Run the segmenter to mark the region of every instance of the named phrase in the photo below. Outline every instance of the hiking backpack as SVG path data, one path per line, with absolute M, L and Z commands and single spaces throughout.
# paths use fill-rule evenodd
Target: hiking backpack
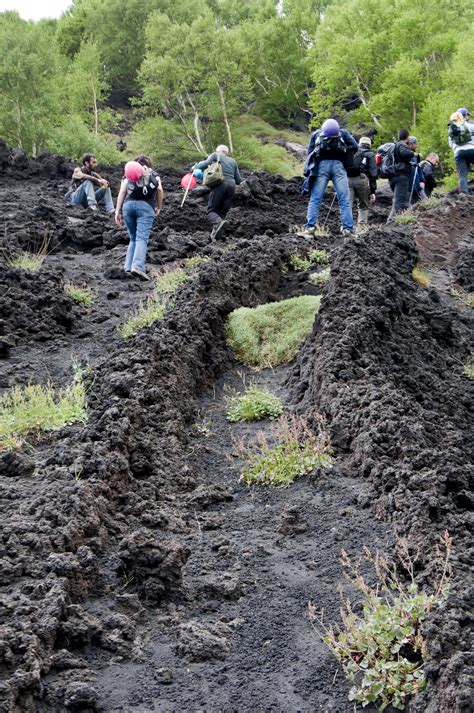
M 138 181 L 134 182 L 129 180 L 127 184 L 127 198 L 134 200 L 146 200 L 149 196 L 150 192 L 157 190 L 159 186 L 159 181 L 158 174 L 151 169 L 148 168 Z
M 336 151 L 344 154 L 348 151 L 342 135 L 340 132 L 334 136 L 325 136 L 324 134 L 320 133 L 315 142 L 313 153 L 315 158 L 319 158 L 322 152 Z
M 381 178 L 390 178 L 396 175 L 395 148 L 395 143 L 387 143 L 377 148 L 376 159 L 376 163 L 378 171 L 378 176 Z
M 205 171 L 203 179 L 203 184 L 210 188 L 212 188 L 218 185 L 224 181 L 224 177 L 221 162 L 221 156 L 217 153 L 217 158 L 215 162 L 211 163 Z
M 466 121 L 460 123 L 455 121 L 450 121 L 448 125 L 448 132 L 449 136 L 453 142 L 457 145 L 462 145 L 470 142 L 472 137 L 471 130 L 469 126 Z
M 362 174 L 366 175 L 369 162 L 369 160 L 366 154 L 367 149 L 363 149 L 359 148 L 355 153 L 351 162 L 346 164 L 346 168 L 348 177 L 356 177 Z

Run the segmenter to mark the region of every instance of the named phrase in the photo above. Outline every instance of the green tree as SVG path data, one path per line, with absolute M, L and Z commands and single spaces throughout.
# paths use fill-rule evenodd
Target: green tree
M 97 44 L 93 42 L 88 42 L 82 44 L 71 65 L 67 78 L 67 92 L 70 110 L 82 118 L 86 124 L 92 123 L 96 136 L 99 132 L 99 117 L 101 105 L 105 98 L 109 88 L 103 66 L 103 62 Z M 89 122 L 92 115 L 93 121 Z

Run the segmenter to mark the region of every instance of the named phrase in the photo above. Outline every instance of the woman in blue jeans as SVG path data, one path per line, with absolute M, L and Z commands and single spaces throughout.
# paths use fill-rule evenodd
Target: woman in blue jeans
M 146 273 L 145 266 L 148 239 L 152 228 L 154 217 L 159 215 L 163 201 L 163 191 L 160 178 L 152 168 L 151 160 L 147 156 L 141 155 L 133 161 L 127 163 L 125 171 L 117 201 L 115 220 L 118 225 L 126 225 L 130 239 L 124 265 L 124 271 L 138 277 L 142 280 L 150 280 Z

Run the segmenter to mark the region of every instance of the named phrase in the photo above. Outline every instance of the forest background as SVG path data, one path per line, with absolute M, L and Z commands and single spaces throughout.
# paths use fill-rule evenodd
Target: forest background
M 394 139 L 400 127 L 406 127 L 418 137 L 422 152 L 438 151 L 447 173 L 452 169 L 452 155 L 447 146 L 447 124 L 450 113 L 460 107 L 474 105 L 474 0 L 457 3 L 448 0 L 295 0 L 76 0 L 59 20 L 24 21 L 14 12 L 0 13 L 0 136 L 11 146 L 23 148 L 34 156 L 47 149 L 77 160 L 84 151 L 96 152 L 101 163 L 117 163 L 136 151 L 150 154 L 157 163 L 182 167 L 208 154 L 218 142 L 228 143 L 241 166 L 292 175 L 298 170 L 281 143 L 290 140 L 307 143 L 309 130 L 332 115 L 356 135 L 373 135 L 375 146 Z M 117 136 L 123 136 L 127 144 L 127 156 L 117 149 Z

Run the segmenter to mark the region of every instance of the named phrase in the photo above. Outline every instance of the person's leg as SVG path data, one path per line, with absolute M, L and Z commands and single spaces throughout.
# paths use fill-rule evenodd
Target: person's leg
M 70 202 L 77 205 L 81 205 L 85 207 L 89 205 L 96 205 L 96 200 L 94 190 L 94 185 L 91 181 L 87 180 L 82 183 L 70 197 Z
M 356 177 L 348 177 L 349 188 L 350 196 L 350 200 L 351 208 L 354 209 L 355 205 L 354 206 L 354 201 L 356 197 Z
M 349 195 L 349 188 L 346 170 L 340 161 L 331 161 L 332 165 L 331 170 L 332 174 L 331 178 L 337 195 L 342 229 L 344 230 L 353 231 L 353 219 Z
M 95 192 L 96 203 L 103 202 L 107 212 L 114 212 L 114 206 L 113 202 L 110 188 L 98 188 Z
M 474 163 L 474 149 L 459 151 L 455 154 L 455 163 L 458 175 L 459 193 L 469 193 L 468 174 L 469 176 L 470 163 Z
M 220 208 L 220 213 L 223 219 L 226 216 L 232 204 L 233 197 L 236 189 L 235 183 L 231 181 L 224 181 L 223 197 L 222 202 Z
M 370 191 L 368 178 L 365 174 L 361 174 L 357 179 L 357 193 L 359 206 L 358 215 L 358 225 L 367 225 L 369 212 L 369 199 Z
M 316 226 L 319 216 L 320 207 L 328 182 L 331 179 L 329 161 L 324 160 L 319 163 L 317 176 L 315 178 L 311 190 L 307 211 L 307 221 L 305 225 L 305 229 L 310 229 Z
M 222 206 L 224 199 L 225 190 L 223 182 L 214 187 L 210 191 L 207 209 L 207 217 L 212 226 L 217 226 L 223 220 L 222 210 Z
M 401 174 L 395 177 L 394 198 L 394 207 L 395 213 L 399 213 L 405 211 L 409 208 L 409 176 Z
M 145 201 L 136 201 L 136 218 L 137 222 L 136 229 L 136 245 L 131 268 L 140 272 L 145 273 L 145 263 L 147 251 L 147 244 L 152 227 L 154 218 L 154 211 L 150 204 Z
M 137 218 L 135 208 L 135 201 L 126 201 L 123 206 L 123 219 L 128 230 L 130 243 L 128 247 L 124 265 L 124 269 L 127 273 L 131 271 L 136 245 Z

